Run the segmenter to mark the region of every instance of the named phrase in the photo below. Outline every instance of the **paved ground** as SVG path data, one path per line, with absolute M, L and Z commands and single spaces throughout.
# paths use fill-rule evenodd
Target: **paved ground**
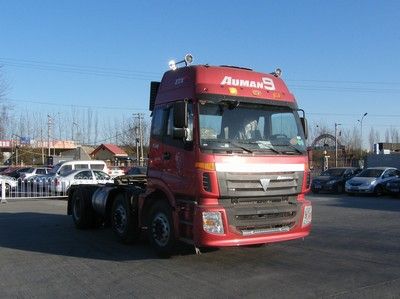
M 125 246 L 115 241 L 111 231 L 107 229 L 81 231 L 74 229 L 71 219 L 65 215 L 66 202 L 58 200 L 15 201 L 0 205 L 0 298 L 61 298 L 148 297 L 200 297 L 300 298 L 336 297 L 341 298 L 400 298 L 400 201 L 386 197 L 380 198 L 322 195 L 309 197 L 314 203 L 314 223 L 312 235 L 304 240 L 293 241 L 259 248 L 232 248 L 210 251 L 197 256 L 188 250 L 170 259 L 158 259 L 146 242 L 131 246 Z

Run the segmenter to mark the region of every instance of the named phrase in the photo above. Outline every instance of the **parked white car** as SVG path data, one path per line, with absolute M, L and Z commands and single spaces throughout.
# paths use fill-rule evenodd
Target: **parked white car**
M 69 188 L 73 185 L 86 184 L 100 184 L 113 183 L 114 181 L 108 174 L 102 171 L 98 170 L 85 169 L 75 170 L 58 176 L 54 179 L 54 183 L 50 187 L 51 192 L 62 193 L 68 193 Z
M 365 169 L 345 183 L 345 190 L 348 194 L 363 193 L 368 193 L 377 195 L 381 195 L 384 191 L 384 186 L 386 182 L 400 175 L 400 171 L 395 168 L 389 167 L 371 167 Z
M 6 185 L 5 186 L 6 194 L 9 194 L 11 190 L 13 190 L 17 188 L 17 184 L 18 184 L 17 180 L 15 178 L 2 175 L 0 175 L 0 195 L 2 192 L 2 184 Z

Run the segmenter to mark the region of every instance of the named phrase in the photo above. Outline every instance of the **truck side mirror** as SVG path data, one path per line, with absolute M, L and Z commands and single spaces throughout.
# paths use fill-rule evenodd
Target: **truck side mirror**
M 300 120 L 303 128 L 304 134 L 304 136 L 307 140 L 308 136 L 308 126 L 307 121 L 305 117 L 300 117 Z
M 181 101 L 173 104 L 173 123 L 175 128 L 179 128 L 183 129 L 188 127 L 188 111 L 187 102 L 185 101 Z

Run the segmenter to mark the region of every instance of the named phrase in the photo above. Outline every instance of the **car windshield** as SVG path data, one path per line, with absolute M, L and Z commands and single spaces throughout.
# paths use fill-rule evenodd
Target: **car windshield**
M 52 167 L 48 173 L 51 174 L 55 175 L 60 167 L 62 166 L 64 162 L 61 162 L 57 164 Z
M 321 173 L 321 176 L 342 176 L 344 174 L 345 170 L 346 169 L 329 169 Z
M 306 150 L 304 134 L 297 111 L 287 107 L 256 104 L 252 104 L 231 99 L 230 100 L 214 101 L 200 101 L 199 108 L 200 145 L 202 150 L 225 151 L 244 151 L 249 153 L 258 152 L 268 152 L 274 154 L 303 154 Z
M 380 169 L 365 169 L 356 176 L 361 177 L 380 177 L 384 170 Z

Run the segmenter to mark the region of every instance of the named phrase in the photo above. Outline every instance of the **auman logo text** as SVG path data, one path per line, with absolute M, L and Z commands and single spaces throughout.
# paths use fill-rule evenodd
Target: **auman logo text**
M 243 79 L 233 78 L 229 76 L 225 76 L 221 82 L 221 85 L 237 86 L 241 87 L 245 87 L 261 89 L 270 90 L 275 90 L 275 86 L 273 81 L 271 78 L 263 77 L 262 76 L 261 81 L 245 80 Z

